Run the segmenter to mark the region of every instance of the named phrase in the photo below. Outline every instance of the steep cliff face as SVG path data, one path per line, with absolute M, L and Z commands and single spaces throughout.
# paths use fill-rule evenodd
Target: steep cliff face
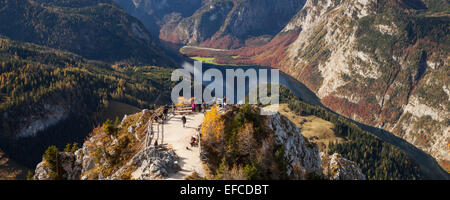
M 296 125 L 291 122 L 285 117 L 279 114 L 271 115 L 268 120 L 267 118 L 268 127 L 274 132 L 275 136 L 275 143 L 284 146 L 284 156 L 288 163 L 287 168 L 287 175 L 292 176 L 296 179 L 307 179 L 304 175 L 310 173 L 314 173 L 318 175 L 322 175 L 321 165 L 321 161 L 320 156 L 319 149 L 317 145 L 308 141 L 301 133 Z
M 276 143 L 280 145 L 284 145 L 285 152 L 284 153 L 285 157 L 288 162 L 287 169 L 288 176 L 291 176 L 295 179 L 308 179 L 304 175 L 308 173 L 314 173 L 325 179 L 334 180 L 365 180 L 366 176 L 362 172 L 360 168 L 353 162 L 346 159 L 336 153 L 330 156 L 326 153 L 319 151 L 318 145 L 307 140 L 302 134 L 296 125 L 285 117 L 278 113 L 269 117 L 267 120 L 268 125 L 275 133 Z
M 121 0 L 115 0 L 119 5 L 133 15 L 142 20 L 146 27 L 154 33 L 158 32 L 160 40 L 181 45 L 197 45 L 216 48 L 224 48 L 228 49 L 241 47 L 245 45 L 259 45 L 267 42 L 283 28 L 286 24 L 301 8 L 304 4 L 305 0 L 250 0 L 246 1 L 238 0 L 229 0 L 221 1 L 209 0 L 183 1 L 175 0 L 163 1 L 143 0 L 139 1 Z
M 445 166 L 449 160 L 450 131 L 449 120 L 450 113 L 449 78 L 449 49 L 450 39 L 448 27 L 450 23 L 448 12 L 449 4 L 445 1 L 432 0 L 428 1 L 378 1 L 368 0 L 346 1 L 317 0 L 319 1 L 308 1 L 302 10 L 288 23 L 279 36 L 294 32 L 299 32 L 297 39 L 279 56 L 274 50 L 266 59 L 276 66 L 304 83 L 320 97 L 325 105 L 338 112 L 355 120 L 390 131 L 432 155 Z M 253 57 L 255 63 L 261 62 L 258 55 Z

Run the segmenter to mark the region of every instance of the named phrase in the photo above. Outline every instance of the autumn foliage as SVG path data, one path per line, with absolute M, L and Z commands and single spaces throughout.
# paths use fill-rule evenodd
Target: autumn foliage
M 211 110 L 205 114 L 204 122 L 203 120 L 201 131 L 203 140 L 207 140 L 211 137 L 215 138 L 216 140 L 221 138 L 224 130 L 224 125 L 223 120 L 220 120 L 220 115 L 217 106 L 213 106 Z
M 217 107 L 213 107 L 211 111 L 206 114 L 201 130 L 202 136 L 202 153 L 205 153 L 208 159 L 206 166 L 210 169 L 206 170 L 212 173 L 207 177 L 211 179 L 236 180 L 283 179 L 287 178 L 283 174 L 285 167 L 282 163 L 283 154 L 277 156 L 275 152 L 285 152 L 279 151 L 279 147 L 274 143 L 273 134 L 270 130 L 265 127 L 264 116 L 259 115 L 259 109 L 248 104 L 241 107 L 231 107 L 226 113 L 220 113 Z

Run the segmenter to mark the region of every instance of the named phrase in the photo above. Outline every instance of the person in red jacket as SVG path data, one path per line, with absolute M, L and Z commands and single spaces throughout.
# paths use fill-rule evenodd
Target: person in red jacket
M 194 146 L 196 139 L 193 137 L 192 136 L 190 142 L 191 148 Z

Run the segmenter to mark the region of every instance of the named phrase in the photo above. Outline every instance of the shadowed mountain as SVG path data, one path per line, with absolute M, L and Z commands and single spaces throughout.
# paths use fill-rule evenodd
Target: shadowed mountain
M 114 62 L 138 64 L 149 64 L 163 66 L 174 66 L 176 65 L 161 49 L 140 21 L 131 16 L 115 5 L 109 0 L 69 0 L 16 0 L 12 1 L 0 0 L 0 18 L 2 22 L 0 25 L 0 34 L 15 40 L 32 43 L 72 52 L 80 55 L 88 59 L 99 60 L 110 62 Z

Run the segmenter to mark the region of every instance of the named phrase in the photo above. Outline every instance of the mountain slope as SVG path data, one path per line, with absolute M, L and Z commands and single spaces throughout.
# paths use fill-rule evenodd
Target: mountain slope
M 157 0 L 114 0 L 116 4 L 132 15 L 139 19 L 150 32 L 155 36 L 159 36 L 160 31 L 161 27 L 167 23 L 167 20 L 174 19 L 178 17 L 184 18 L 192 16 L 192 14 L 202 6 L 203 0 L 191 0 L 187 1 L 183 0 L 163 0 L 165 1 Z
M 257 48 L 245 48 L 233 51 L 218 52 L 194 50 L 185 52 L 191 56 L 198 55 L 212 57 L 216 57 L 216 62 L 221 64 L 230 63 L 256 64 L 276 67 L 299 80 L 316 93 L 324 105 L 341 114 L 360 122 L 385 129 L 408 141 L 434 157 L 448 170 L 450 158 L 450 118 L 449 66 L 450 36 L 449 32 L 450 20 L 450 7 L 448 1 L 437 0 L 419 1 L 388 0 L 376 1 L 372 0 L 344 1 L 318 0 L 316 1 L 307 1 L 305 5 L 278 35 L 267 44 Z
M 27 169 L 22 166 L 19 165 L 10 159 L 8 157 L 0 148 L 0 180 L 12 180 L 17 179 L 15 180 L 25 179 L 26 177 Z
M 0 25 L 0 34 L 15 40 L 33 43 L 76 53 L 88 59 L 100 60 L 111 62 L 119 62 L 153 64 L 163 66 L 171 66 L 175 65 L 170 58 L 166 56 L 158 46 L 142 24 L 136 19 L 130 16 L 121 9 L 108 0 L 75 0 L 71 1 L 65 0 L 18 0 L 14 1 L 0 0 L 0 18 L 2 22 Z
M 115 0 L 119 5 L 130 13 L 142 20 L 146 24 L 152 23 L 153 19 L 158 18 L 159 37 L 162 41 L 179 45 L 197 45 L 216 48 L 234 48 L 264 44 L 280 31 L 297 11 L 303 6 L 305 0 L 227 0 L 221 1 L 211 0 L 197 1 L 182 2 L 183 6 L 179 6 L 179 0 L 171 0 L 163 2 L 151 0 L 136 1 L 126 0 Z M 154 25 L 149 29 L 156 33 Z
M 69 142 L 77 141 L 81 142 L 95 124 L 106 117 L 111 118 L 115 116 L 104 116 L 104 112 L 116 105 L 113 100 L 140 107 L 150 107 L 160 101 L 168 100 L 170 95 L 168 91 L 170 86 L 168 82 L 171 69 L 156 67 L 112 67 L 108 64 L 97 62 L 90 62 L 75 54 L 27 43 L 16 42 L 6 38 L 0 38 L 0 145 L 3 151 L 20 164 L 31 167 L 35 164 L 46 147 L 56 144 L 60 147 Z
M 318 94 L 324 104 L 332 109 L 353 119 L 367 124 L 381 127 L 394 133 L 434 156 L 445 166 L 449 160 L 450 128 L 449 123 L 450 95 L 447 91 L 450 82 L 449 78 L 448 57 L 450 39 L 448 27 L 450 23 L 448 9 L 442 12 L 432 9 L 416 10 L 402 1 L 343 1 L 339 3 L 330 1 L 319 1 L 315 6 L 310 0 L 305 7 L 285 28 L 284 32 L 301 29 L 298 39 L 289 46 L 288 55 L 277 64 L 281 69 L 302 81 Z

